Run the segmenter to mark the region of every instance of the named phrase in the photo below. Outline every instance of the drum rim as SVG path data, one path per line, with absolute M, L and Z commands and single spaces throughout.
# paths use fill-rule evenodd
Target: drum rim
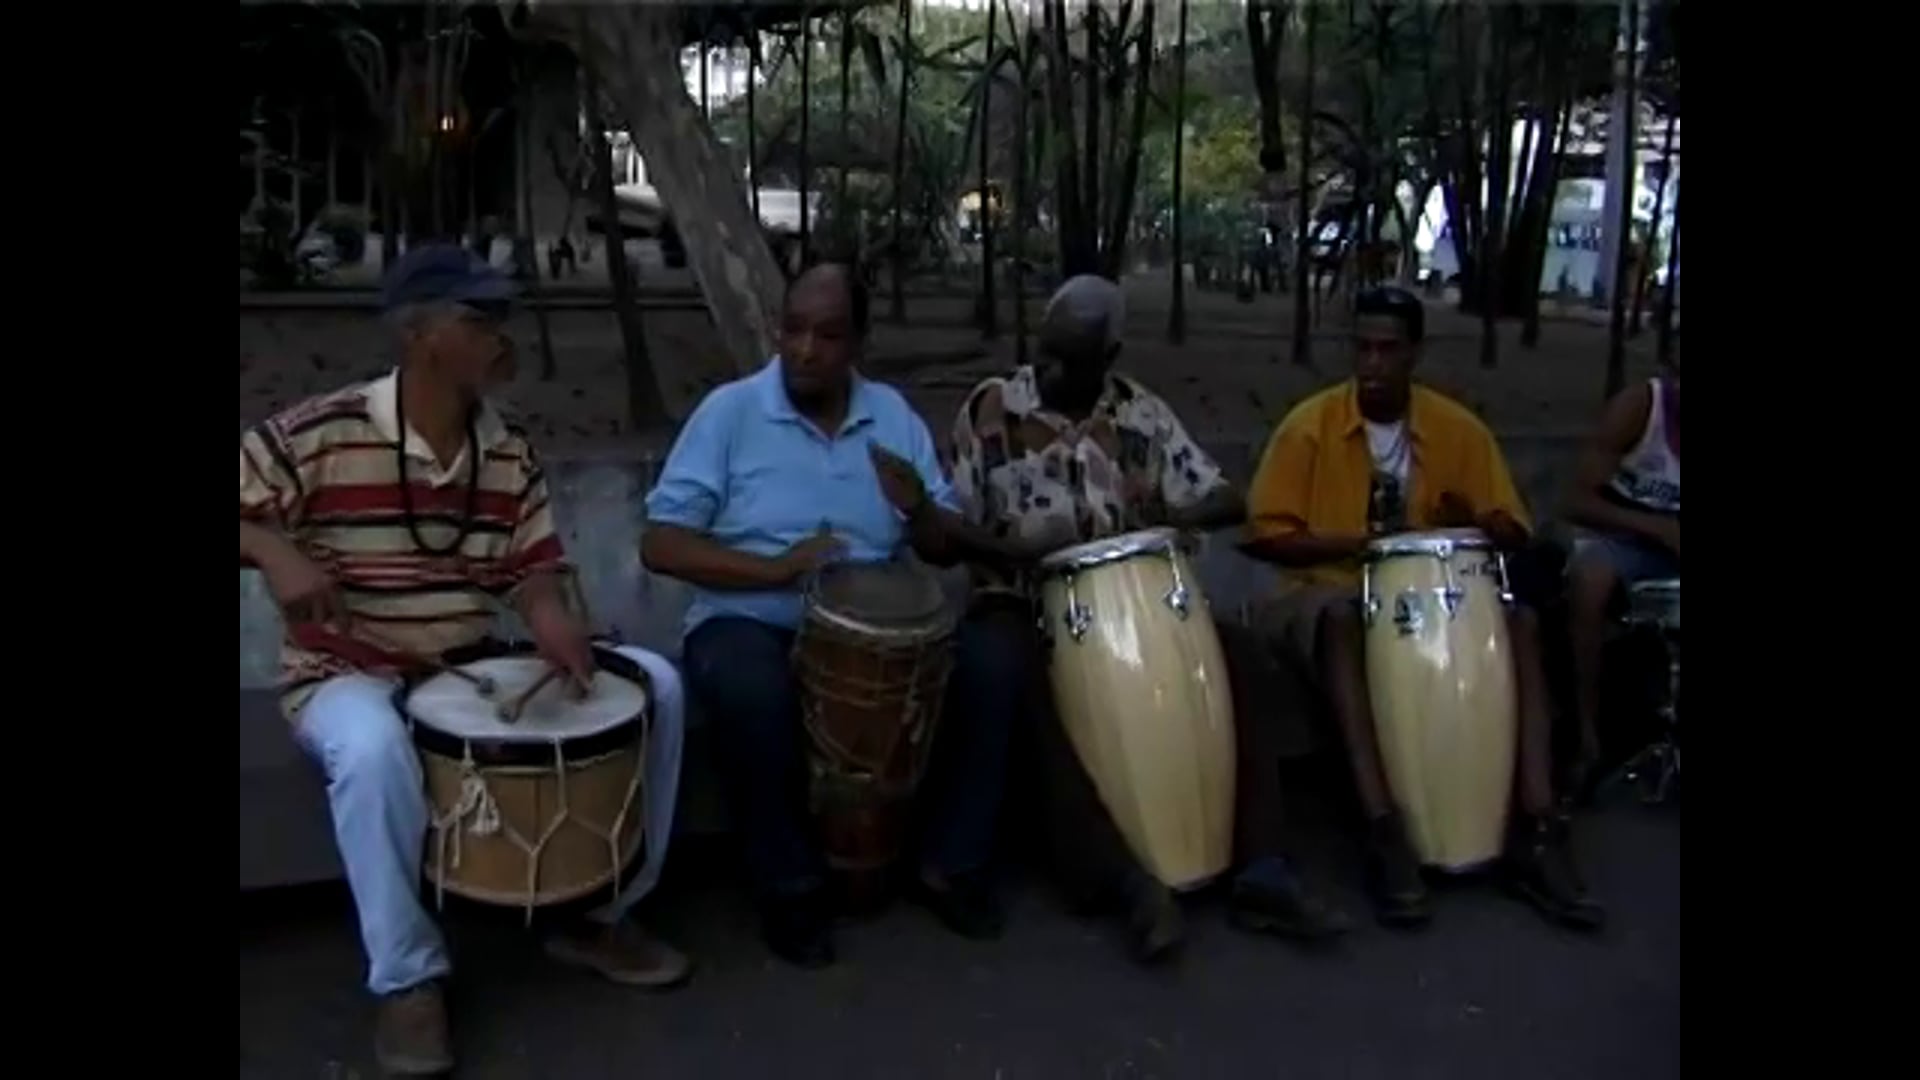
M 1042 558 L 1037 565 L 1043 574 L 1054 576 L 1093 568 L 1145 554 L 1157 554 L 1178 549 L 1179 532 L 1171 527 L 1158 526 L 1118 534 L 1105 538 L 1079 543 L 1056 551 Z
M 606 755 L 638 740 L 633 730 L 638 724 L 643 734 L 650 726 L 654 700 L 653 683 L 644 666 L 596 642 L 592 647 L 598 667 L 640 685 L 644 700 L 640 713 L 592 734 L 573 737 L 505 740 L 454 735 L 413 716 L 407 706 L 409 697 L 425 678 L 406 679 L 393 693 L 394 706 L 407 724 L 417 750 L 459 760 L 470 753 L 476 765 L 486 767 L 551 766 L 557 758 L 570 765 Z M 538 654 L 536 646 L 527 642 L 502 642 L 490 640 L 449 650 L 440 659 L 452 667 L 480 660 Z
M 806 619 L 815 619 L 835 628 L 887 641 L 911 644 L 937 640 L 951 633 L 960 619 L 936 577 L 919 564 L 903 561 L 832 564 L 841 567 L 896 565 L 906 567 L 920 575 L 940 601 L 931 618 L 923 622 L 901 625 L 879 625 L 827 605 L 820 595 L 820 583 L 825 575 L 824 570 L 811 576 L 807 583 L 804 595 L 804 611 Z
M 1649 579 L 1631 584 L 1627 589 L 1631 595 L 1665 597 L 1678 597 L 1680 593 L 1680 578 L 1672 578 Z
M 1497 549 L 1491 539 L 1478 528 L 1420 530 L 1375 538 L 1369 541 L 1364 555 L 1365 561 L 1374 562 L 1398 556 L 1418 555 L 1435 556 L 1454 551 L 1491 551 Z

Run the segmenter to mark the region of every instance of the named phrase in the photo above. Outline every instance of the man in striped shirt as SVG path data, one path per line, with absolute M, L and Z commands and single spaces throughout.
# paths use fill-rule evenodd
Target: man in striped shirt
M 375 1051 L 384 1069 L 402 1075 L 443 1072 L 453 1066 L 440 983 L 451 969 L 443 939 L 418 897 L 422 851 L 430 819 L 418 757 L 392 699 L 399 674 L 453 648 L 479 642 L 494 623 L 493 600 L 505 600 L 520 613 L 542 655 L 577 681 L 590 680 L 593 663 L 586 630 L 564 603 L 565 564 L 540 466 L 524 433 L 504 422 L 485 397 L 514 374 L 513 349 L 501 326 L 514 287 L 507 278 L 456 246 L 436 245 L 413 250 L 390 270 L 384 298 L 401 336 L 401 365 L 385 377 L 296 404 L 243 434 L 240 451 L 240 549 L 243 562 L 260 568 L 285 617 L 283 704 L 300 743 L 325 769 L 337 841 L 358 911 L 371 991 L 380 997 Z M 683 728 L 681 681 L 671 663 L 642 649 L 620 649 L 651 675 L 655 712 L 645 780 L 646 861 L 619 898 L 589 918 L 597 927 L 551 939 L 549 954 L 629 985 L 665 986 L 685 978 L 689 961 L 622 918 L 657 880 L 671 830 Z

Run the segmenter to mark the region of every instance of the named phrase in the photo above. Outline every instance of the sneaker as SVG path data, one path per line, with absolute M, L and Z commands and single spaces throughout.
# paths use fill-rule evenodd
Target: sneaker
M 1132 952 L 1138 962 L 1149 966 L 1172 960 L 1183 948 L 1186 938 L 1183 916 L 1176 897 L 1163 883 L 1141 872 L 1127 883 L 1128 934 Z
M 376 1022 L 375 1057 L 382 1070 L 392 1076 L 430 1076 L 450 1072 L 454 1065 L 443 993 L 437 983 L 429 982 L 383 997 L 379 1003 Z
M 1004 914 L 995 896 L 989 876 L 981 869 L 952 875 L 937 884 L 923 875 L 915 879 L 913 891 L 915 899 L 929 909 L 950 931 L 973 940 L 996 940 L 1004 933 Z
M 1407 839 L 1399 813 L 1390 813 L 1371 823 L 1367 867 L 1367 882 L 1379 922 L 1392 927 L 1411 928 L 1425 925 L 1431 918 L 1427 889 L 1421 876 L 1419 862 Z
M 1605 910 L 1589 896 L 1571 853 L 1568 819 L 1558 814 L 1521 819 L 1508 852 L 1506 880 L 1510 889 L 1552 921 L 1578 930 L 1598 930 L 1605 922 Z
M 679 985 L 691 975 L 692 965 L 687 956 L 667 943 L 650 935 L 636 924 L 623 920 L 610 926 L 583 927 L 549 938 L 544 945 L 548 956 L 559 963 L 588 970 L 621 985 L 657 989 Z
M 823 894 L 814 892 L 766 901 L 762 914 L 762 932 L 765 943 L 775 955 L 800 968 L 815 970 L 834 964 L 835 954 Z
M 1236 926 L 1250 931 L 1271 933 L 1307 941 L 1324 941 L 1345 934 L 1353 926 L 1346 915 L 1318 896 L 1286 859 L 1265 857 L 1251 863 L 1236 876 L 1228 902 L 1231 919 Z

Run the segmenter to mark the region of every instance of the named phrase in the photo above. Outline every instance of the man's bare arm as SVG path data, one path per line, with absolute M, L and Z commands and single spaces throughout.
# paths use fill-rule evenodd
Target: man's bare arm
M 1292 569 L 1303 569 L 1348 561 L 1359 557 L 1366 549 L 1369 538 L 1363 535 L 1316 534 L 1301 530 L 1285 534 L 1247 539 L 1240 542 L 1239 549 L 1248 556 Z
M 648 522 L 641 543 L 641 559 L 646 569 L 716 591 L 762 591 L 783 588 L 833 554 L 841 542 L 825 534 L 802 541 L 780 557 L 762 556 L 729 548 L 702 532 L 676 525 Z
M 1602 531 L 1624 532 L 1661 542 L 1671 523 L 1667 518 L 1620 505 L 1601 494 L 1621 462 L 1640 437 L 1644 421 L 1651 406 L 1651 391 L 1645 383 L 1619 394 L 1606 408 L 1596 433 L 1580 456 L 1572 488 L 1567 497 L 1566 518 L 1574 524 Z

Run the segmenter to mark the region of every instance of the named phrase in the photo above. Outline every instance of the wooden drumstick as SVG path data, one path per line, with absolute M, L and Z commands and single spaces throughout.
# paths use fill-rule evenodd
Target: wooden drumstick
M 302 624 L 291 628 L 297 644 L 339 654 L 350 662 L 389 665 L 396 660 L 409 667 L 426 669 L 456 677 L 473 685 L 481 696 L 491 698 L 498 688 L 491 678 L 448 664 L 440 659 L 400 647 L 379 635 L 367 631 L 364 626 L 356 627 L 356 634 L 345 634 L 312 624 Z M 384 654 L 378 657 L 360 656 L 354 646 Z M 312 644 L 299 640 L 303 638 L 311 640 Z
M 537 694 L 542 689 L 561 673 L 559 668 L 550 666 L 544 673 L 525 690 L 510 702 L 496 706 L 498 717 L 503 723 L 510 724 L 517 723 L 526 707 Z

